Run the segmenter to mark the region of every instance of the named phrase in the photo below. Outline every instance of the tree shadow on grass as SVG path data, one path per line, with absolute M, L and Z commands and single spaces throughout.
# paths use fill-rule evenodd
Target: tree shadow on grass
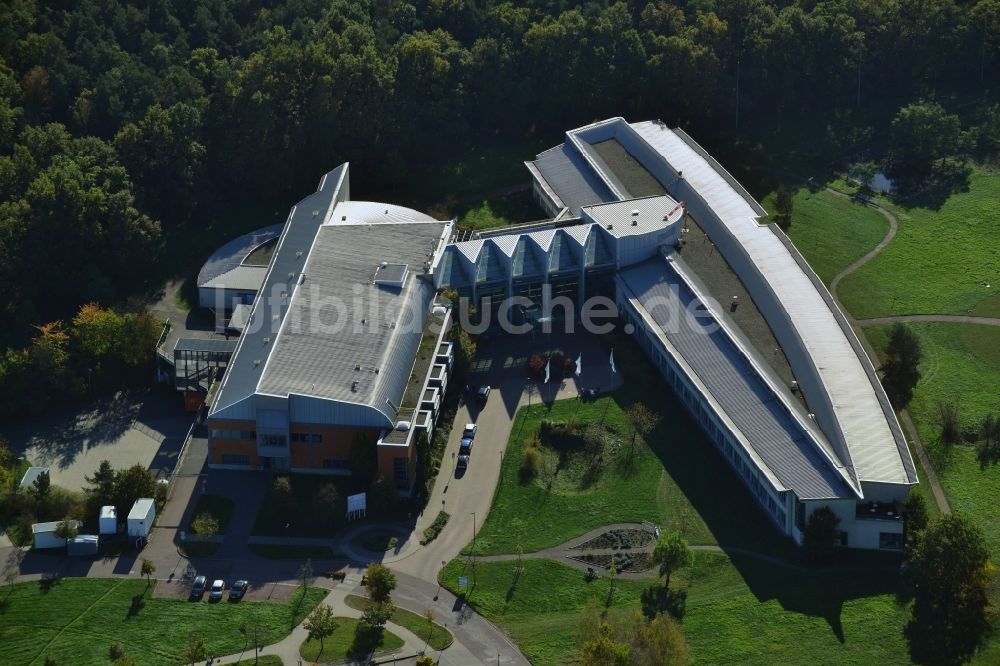
M 145 592 L 132 596 L 130 606 L 126 615 L 126 620 L 129 620 L 137 616 L 145 607 Z

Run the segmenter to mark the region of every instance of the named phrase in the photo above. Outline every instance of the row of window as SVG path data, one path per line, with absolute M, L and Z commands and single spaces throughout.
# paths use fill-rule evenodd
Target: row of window
M 731 433 L 718 422 L 711 410 L 706 409 L 704 397 L 695 389 L 689 385 L 683 374 L 675 365 L 660 341 L 647 334 L 643 335 L 646 326 L 633 315 L 630 308 L 623 313 L 626 319 L 633 327 L 641 342 L 665 378 L 708 434 L 715 445 L 727 459 L 772 519 L 784 532 L 786 517 L 783 498 L 768 482 L 761 480 L 759 472 L 754 464 L 749 461 Z
M 212 429 L 211 436 L 213 439 L 236 440 L 256 440 L 256 430 L 225 429 Z

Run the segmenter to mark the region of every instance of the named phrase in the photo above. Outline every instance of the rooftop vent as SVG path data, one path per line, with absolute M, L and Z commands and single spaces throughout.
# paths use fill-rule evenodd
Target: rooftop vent
M 405 282 L 408 274 L 408 264 L 394 264 L 386 262 L 381 262 L 376 272 L 374 279 L 374 284 L 401 288 Z

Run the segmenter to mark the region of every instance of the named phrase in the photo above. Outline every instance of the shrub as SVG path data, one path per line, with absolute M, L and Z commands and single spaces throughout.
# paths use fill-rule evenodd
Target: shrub
M 522 483 L 527 483 L 536 477 L 541 464 L 541 455 L 538 448 L 530 446 L 524 449 L 522 456 L 522 460 L 520 468 L 520 475 Z
M 426 545 L 436 539 L 439 534 L 443 529 L 449 520 L 450 516 L 446 511 L 441 511 L 430 526 L 424 530 L 423 537 L 420 541 L 421 545 Z

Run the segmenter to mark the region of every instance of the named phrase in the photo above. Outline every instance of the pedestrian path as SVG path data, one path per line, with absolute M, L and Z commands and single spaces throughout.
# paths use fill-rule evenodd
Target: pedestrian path
M 299 656 L 299 647 L 309 638 L 303 622 L 294 628 L 288 637 L 277 643 L 263 647 L 260 651 L 260 656 L 274 655 L 280 657 L 286 666 L 295 666 L 308 663 Z M 336 617 L 360 618 L 362 613 L 346 604 L 346 596 L 352 593 L 360 584 L 361 579 L 360 574 L 352 573 L 347 576 L 346 582 L 331 589 L 321 602 L 331 607 Z M 404 643 L 403 647 L 394 653 L 400 656 L 417 655 L 424 650 L 425 644 L 423 640 L 405 628 L 390 622 L 386 624 L 386 629 L 401 638 Z M 255 658 L 252 646 L 242 652 L 213 659 L 213 664 L 233 664 L 243 660 Z

